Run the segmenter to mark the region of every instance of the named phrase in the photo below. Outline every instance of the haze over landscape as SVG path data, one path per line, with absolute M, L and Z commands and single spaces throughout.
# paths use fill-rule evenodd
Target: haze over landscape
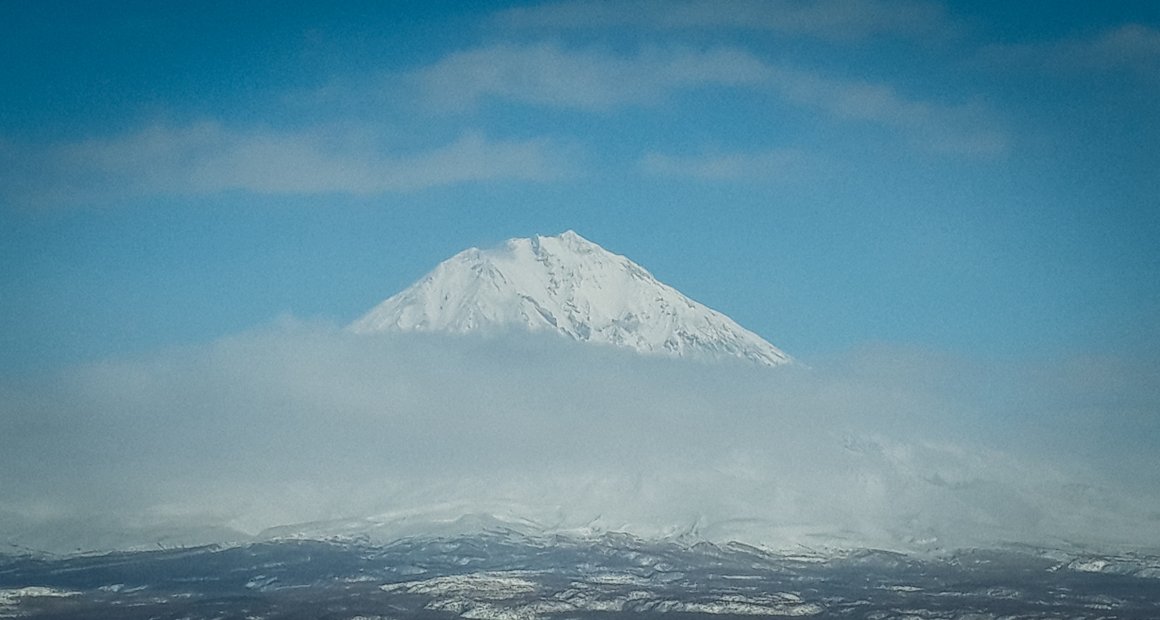
M 52 553 L 355 535 L 379 542 L 497 530 L 579 537 L 625 532 L 648 540 L 743 542 L 777 550 L 873 548 L 919 554 L 1018 545 L 1058 551 L 1156 554 L 1160 528 L 1160 142 L 1160 8 L 1154 3 L 893 2 L 571 0 L 543 3 L 209 3 L 187 4 L 0 3 L 0 194 L 0 553 Z

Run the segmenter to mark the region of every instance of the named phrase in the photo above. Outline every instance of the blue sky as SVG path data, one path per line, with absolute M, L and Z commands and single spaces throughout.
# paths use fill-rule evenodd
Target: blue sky
M 1160 343 L 1160 6 L 1155 3 L 699 1 L 659 1 L 529 3 L 383 2 L 305 3 L 3 2 L 0 10 L 0 370 L 11 373 L 206 342 L 293 316 L 344 325 L 460 249 L 571 229 L 644 265 L 660 278 L 806 361 L 876 342 L 973 357 L 1039 358 L 1088 352 L 1106 355 L 1148 353 Z

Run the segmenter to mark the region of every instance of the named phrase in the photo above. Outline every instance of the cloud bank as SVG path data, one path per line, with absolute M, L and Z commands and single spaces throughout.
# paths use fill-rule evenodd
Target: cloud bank
M 96 363 L 50 378 L 0 384 L 1 541 L 10 546 L 54 551 L 242 539 L 266 531 L 309 534 L 366 533 L 380 538 L 441 533 L 496 523 L 538 531 L 585 533 L 607 531 L 745 541 L 774 546 L 862 546 L 931 550 L 1006 543 L 1140 547 L 1160 535 L 1156 466 L 1132 437 L 1157 431 L 1155 388 L 1109 365 L 1091 364 L 1079 385 L 1062 369 L 1040 377 L 1006 368 L 980 367 L 917 353 L 870 351 L 827 362 L 825 370 L 798 367 L 773 371 L 655 359 L 541 338 L 482 339 L 423 336 L 364 337 L 326 327 L 290 323 L 200 346 L 145 358 Z M 1079 429 L 1082 440 L 1052 430 L 1058 428 Z

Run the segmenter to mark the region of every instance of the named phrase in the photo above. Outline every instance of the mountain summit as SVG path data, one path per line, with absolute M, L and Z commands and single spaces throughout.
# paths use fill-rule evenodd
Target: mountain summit
M 760 365 L 775 366 L 791 361 L 786 354 L 724 315 L 694 301 L 654 278 L 649 272 L 627 258 L 612 253 L 570 230 L 559 235 L 511 239 L 494 250 L 468 249 L 448 259 L 410 287 L 381 303 L 349 327 L 355 332 L 418 331 L 463 333 L 522 329 L 532 331 L 554 331 L 578 341 L 611 344 L 643 353 L 712 360 L 743 359 Z

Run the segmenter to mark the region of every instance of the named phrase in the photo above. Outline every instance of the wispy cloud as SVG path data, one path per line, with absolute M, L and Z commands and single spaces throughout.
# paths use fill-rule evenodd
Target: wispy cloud
M 457 109 L 471 108 L 488 96 L 525 103 L 590 110 L 605 110 L 624 105 L 658 103 L 674 90 L 710 86 L 758 85 L 765 80 L 768 72 L 762 61 L 745 52 L 727 47 L 703 51 L 650 49 L 631 56 L 619 55 L 600 49 L 574 50 L 551 44 L 499 45 L 454 53 L 414 75 L 431 104 Z
M 770 84 L 788 100 L 803 106 L 824 111 L 840 119 L 871 122 L 897 131 L 916 147 L 928 151 L 967 156 L 994 156 L 1004 154 L 1009 146 L 1006 134 L 989 110 L 981 102 L 947 104 L 904 97 L 888 84 L 867 81 L 828 77 L 811 72 L 781 67 L 771 68 Z
M 683 48 L 647 48 L 635 54 L 618 54 L 602 49 L 571 49 L 552 44 L 498 45 L 455 53 L 414 74 L 431 104 L 466 111 L 489 99 L 589 111 L 606 111 L 629 105 L 658 105 L 678 90 L 731 87 L 770 92 L 796 105 L 825 112 L 838 119 L 874 123 L 889 128 L 922 150 L 968 156 L 992 156 L 1006 152 L 1007 138 L 986 108 L 981 103 L 947 104 L 906 98 L 887 84 L 827 76 L 766 61 L 745 50 L 733 47 L 720 47 L 702 51 Z
M 764 183 L 789 181 L 809 174 L 815 169 L 814 162 L 803 152 L 797 149 L 785 148 L 750 152 L 710 153 L 690 156 L 674 155 L 655 152 L 648 153 L 641 158 L 639 165 L 642 171 L 652 175 L 709 181 L 740 181 Z
M 881 0 L 687 0 L 675 1 L 653 0 L 627 0 L 619 2 L 596 0 L 573 0 L 505 10 L 496 16 L 495 21 L 501 25 L 516 28 L 563 29 L 584 29 L 628 27 L 656 30 L 694 30 L 725 29 L 765 31 L 837 41 L 853 41 L 881 35 L 920 38 L 951 35 L 957 30 L 941 4 L 916 0 L 887 1 Z
M 212 121 L 185 125 L 153 123 L 129 133 L 48 146 L 0 145 L 0 161 L 8 164 L 0 174 L 0 200 L 16 205 L 64 204 L 155 195 L 202 194 L 233 190 L 270 194 L 344 193 L 361 194 L 416 191 L 435 186 L 498 180 L 550 181 L 570 173 L 565 147 L 545 138 L 512 141 L 491 139 L 479 133 L 466 132 L 454 141 L 430 149 L 403 153 L 384 152 L 357 140 L 350 144 L 319 133 L 289 133 L 260 130 L 238 131 Z
M 979 53 L 981 61 L 998 66 L 1037 67 L 1061 71 L 1122 70 L 1138 71 L 1143 74 L 1153 76 L 1160 74 L 1160 30 L 1149 26 L 1137 24 L 1129 24 L 1106 30 L 1092 37 L 1067 39 L 1040 43 L 994 45 L 986 47 Z

